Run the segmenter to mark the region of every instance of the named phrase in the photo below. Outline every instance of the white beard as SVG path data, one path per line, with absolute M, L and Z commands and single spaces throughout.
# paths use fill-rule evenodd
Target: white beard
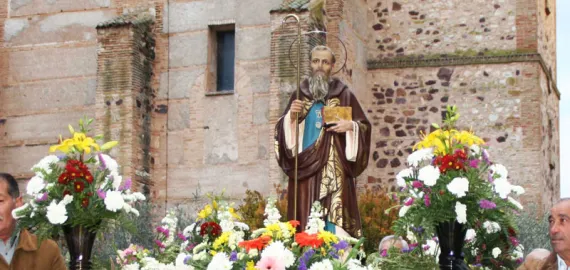
M 329 81 L 327 76 L 320 74 L 314 74 L 308 79 L 309 83 L 309 90 L 313 97 L 315 101 L 320 101 L 324 102 L 324 99 L 328 93 L 329 89 Z

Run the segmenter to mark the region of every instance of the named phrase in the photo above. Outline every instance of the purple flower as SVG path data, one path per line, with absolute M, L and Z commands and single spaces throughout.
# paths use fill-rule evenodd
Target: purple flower
M 411 250 L 408 248 L 402 248 L 401 251 L 403 253 L 409 253 Z
M 424 197 L 424 202 L 426 207 L 429 207 L 431 204 L 429 193 L 428 195 L 427 193 Z
M 104 159 L 101 152 L 100 154 L 99 152 L 98 157 L 100 164 L 100 168 L 104 170 L 106 167 L 106 165 Z
M 484 161 L 488 164 L 490 163 L 489 155 L 487 151 L 485 150 L 487 149 L 483 149 L 482 152 L 482 156 Z
M 418 245 L 418 243 L 412 243 L 410 244 L 409 245 L 409 249 L 411 250 L 415 249 Z
M 157 239 L 156 241 L 155 239 L 155 244 L 160 248 L 166 248 L 166 247 L 161 241 Z
M 517 246 L 520 244 L 518 239 L 515 237 L 510 237 L 511 244 L 516 247 Z
M 100 189 L 98 189 L 97 192 L 98 197 L 102 198 L 100 199 L 105 199 L 106 197 L 106 192 Z
M 469 166 L 473 168 L 478 168 L 478 167 L 480 160 L 476 159 L 473 159 L 475 160 L 471 160 L 469 163 Z
M 480 200 L 479 203 L 480 208 L 487 209 L 492 209 L 496 208 L 496 204 L 494 202 L 487 200 Z
M 380 255 L 383 257 L 387 257 L 388 256 L 387 251 L 388 250 L 384 249 L 382 250 Z
M 315 251 L 314 249 L 310 249 L 304 253 L 300 259 L 300 261 L 298 269 L 301 270 L 307 270 L 307 263 L 310 259 L 315 253 Z
M 128 178 L 119 189 L 121 191 L 127 190 L 131 188 L 132 184 L 132 182 L 131 178 Z
M 423 183 L 417 180 L 415 181 L 413 181 L 412 186 L 415 188 L 421 188 L 423 187 Z
M 333 244 L 333 248 L 334 247 L 336 251 L 343 250 L 344 250 L 348 248 L 348 243 L 346 241 L 342 240 L 341 241 L 337 242 L 339 243 Z
M 488 181 L 491 183 L 495 182 L 494 181 L 493 174 L 491 173 L 489 173 L 488 177 Z
M 405 206 L 411 206 L 413 204 L 414 200 L 414 199 L 410 197 L 411 198 L 407 198 L 404 203 Z
M 41 197 L 37 197 L 36 200 L 36 202 L 40 202 L 45 201 L 48 199 L 48 193 L 46 192 L 44 193 L 43 193 Z
M 338 259 L 339 257 L 338 253 L 337 255 L 335 251 L 330 251 L 328 254 L 329 256 L 335 259 Z
M 158 226 L 156 229 L 156 231 L 160 233 L 164 233 L 164 229 L 165 230 L 162 226 Z
M 516 260 L 516 264 L 518 265 L 522 264 L 523 260 L 523 258 L 519 258 L 517 259 Z
M 183 240 L 181 241 L 186 241 L 187 239 L 182 233 L 178 233 L 177 235 L 179 239 Z
M 193 257 L 189 255 L 187 256 L 186 256 L 183 262 L 184 264 L 188 264 L 188 261 Z
M 237 252 L 233 251 L 232 251 L 230 255 L 230 261 L 234 262 L 237 261 Z

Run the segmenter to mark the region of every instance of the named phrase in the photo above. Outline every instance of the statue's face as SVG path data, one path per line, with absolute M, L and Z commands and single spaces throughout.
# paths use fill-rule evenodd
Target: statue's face
M 332 62 L 332 55 L 329 51 L 323 50 L 319 50 L 321 51 L 315 51 L 312 53 L 311 64 L 311 68 L 314 76 L 320 73 L 321 73 L 327 77 L 329 77 L 329 76 L 334 65 Z

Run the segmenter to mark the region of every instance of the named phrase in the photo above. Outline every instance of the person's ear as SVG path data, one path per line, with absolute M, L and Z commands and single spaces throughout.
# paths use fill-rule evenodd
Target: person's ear
M 18 196 L 20 197 L 16 198 L 15 202 L 15 206 L 17 207 L 21 207 L 23 204 L 23 200 L 22 196 Z

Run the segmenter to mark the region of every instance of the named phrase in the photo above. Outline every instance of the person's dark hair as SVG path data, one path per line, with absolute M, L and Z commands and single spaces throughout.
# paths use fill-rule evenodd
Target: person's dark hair
M 8 184 L 8 194 L 14 199 L 18 198 L 20 196 L 19 187 L 17 182 L 13 176 L 11 174 L 0 172 L 0 181 L 6 181 Z

